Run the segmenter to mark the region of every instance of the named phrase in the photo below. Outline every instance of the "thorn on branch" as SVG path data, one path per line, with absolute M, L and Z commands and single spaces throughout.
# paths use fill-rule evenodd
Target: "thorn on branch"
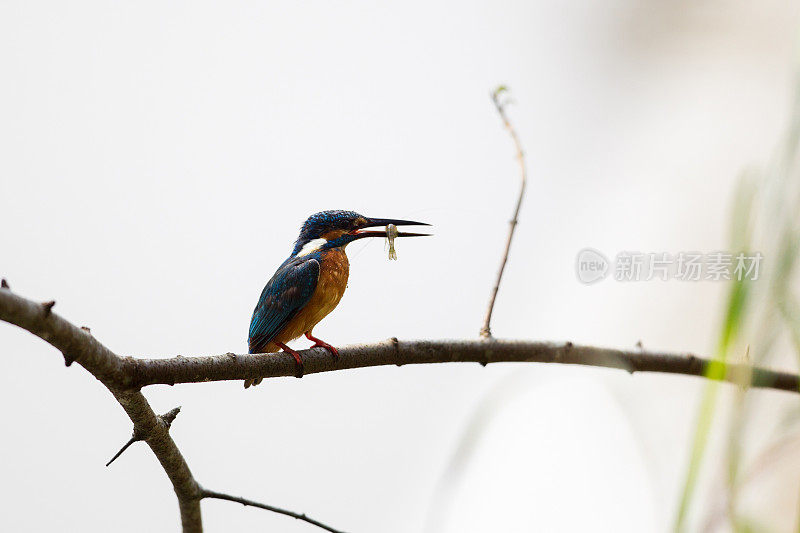
M 0 279 L 0 288 L 8 290 L 10 290 L 10 287 L 6 279 L 5 278 L 1 278 L 3 279 Z
M 55 301 L 47 301 L 49 302 L 44 302 L 41 304 L 43 308 L 45 318 L 49 317 L 51 313 L 52 309 L 56 303 Z
M 143 438 L 134 431 L 134 433 L 128 442 L 122 446 L 122 448 L 104 465 L 107 467 L 117 459 L 129 446 L 138 441 L 143 440 Z
M 480 361 L 479 362 L 480 365 L 485 368 L 489 363 L 490 361 L 490 353 L 491 352 L 487 351 L 484 354 L 484 358 Z
M 392 337 L 388 340 L 391 344 L 393 349 L 397 352 L 399 351 L 399 341 L 397 337 Z M 394 364 L 398 367 L 402 367 L 403 365 L 402 361 L 398 361 Z
M 122 447 L 105 465 L 107 467 L 112 463 L 129 447 L 135 442 L 145 440 L 146 436 L 144 435 L 138 430 L 135 428 L 129 441 L 125 443 Z M 157 418 L 160 424 L 161 424 L 168 430 L 182 408 L 179 406 L 172 409 L 163 415 L 158 415 Z
M 163 415 L 158 416 L 158 418 L 164 425 L 168 429 L 170 428 L 172 423 L 180 412 L 181 410 L 181 406 L 177 406 L 169 411 Z

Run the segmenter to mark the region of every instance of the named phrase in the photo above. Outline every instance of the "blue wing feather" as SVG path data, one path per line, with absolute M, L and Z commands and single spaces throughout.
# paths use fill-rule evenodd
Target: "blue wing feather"
M 260 353 L 263 349 L 309 301 L 315 290 L 320 275 L 320 263 L 315 255 L 299 257 L 293 257 L 284 262 L 265 286 L 253 314 L 249 332 L 249 353 Z

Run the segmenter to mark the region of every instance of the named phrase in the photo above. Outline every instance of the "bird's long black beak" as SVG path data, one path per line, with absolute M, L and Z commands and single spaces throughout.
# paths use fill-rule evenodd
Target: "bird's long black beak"
M 429 224 L 421 222 L 397 219 L 369 218 L 366 224 L 361 228 L 387 226 L 390 224 L 397 226 L 408 225 L 431 226 Z M 369 231 L 362 229 L 358 229 L 353 234 L 356 239 L 367 237 L 387 237 L 386 230 L 376 231 Z M 406 237 L 429 236 L 432 234 L 425 233 L 403 232 L 398 232 L 396 237 Z

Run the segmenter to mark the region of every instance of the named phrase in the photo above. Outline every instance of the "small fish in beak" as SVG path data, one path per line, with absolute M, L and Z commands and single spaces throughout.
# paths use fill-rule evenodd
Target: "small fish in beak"
M 390 223 L 386 227 L 386 234 L 388 249 L 388 256 L 389 260 L 397 260 L 397 256 L 396 251 L 394 245 L 394 241 L 398 234 L 398 230 L 395 225 Z

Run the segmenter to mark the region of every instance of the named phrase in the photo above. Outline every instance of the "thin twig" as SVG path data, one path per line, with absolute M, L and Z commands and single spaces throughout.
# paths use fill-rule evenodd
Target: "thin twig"
M 517 133 L 506 115 L 505 108 L 506 103 L 500 100 L 501 95 L 507 90 L 504 86 L 500 86 L 493 92 L 491 96 L 498 113 L 511 137 L 515 146 L 517 159 L 520 167 L 520 188 L 516 204 L 510 224 L 509 231 L 496 280 L 492 290 L 483 325 L 480 331 L 480 336 L 484 338 L 491 338 L 491 321 L 494 305 L 508 258 L 513 237 L 518 222 L 518 218 L 526 187 L 527 175 L 523 149 Z
M 311 518 L 305 515 L 284 509 L 239 497 L 234 496 L 205 489 L 201 490 L 201 498 L 206 499 L 219 499 L 239 503 L 245 506 L 251 506 L 267 510 L 276 513 L 285 515 L 308 523 L 333 533 L 345 533 L 341 531 Z

